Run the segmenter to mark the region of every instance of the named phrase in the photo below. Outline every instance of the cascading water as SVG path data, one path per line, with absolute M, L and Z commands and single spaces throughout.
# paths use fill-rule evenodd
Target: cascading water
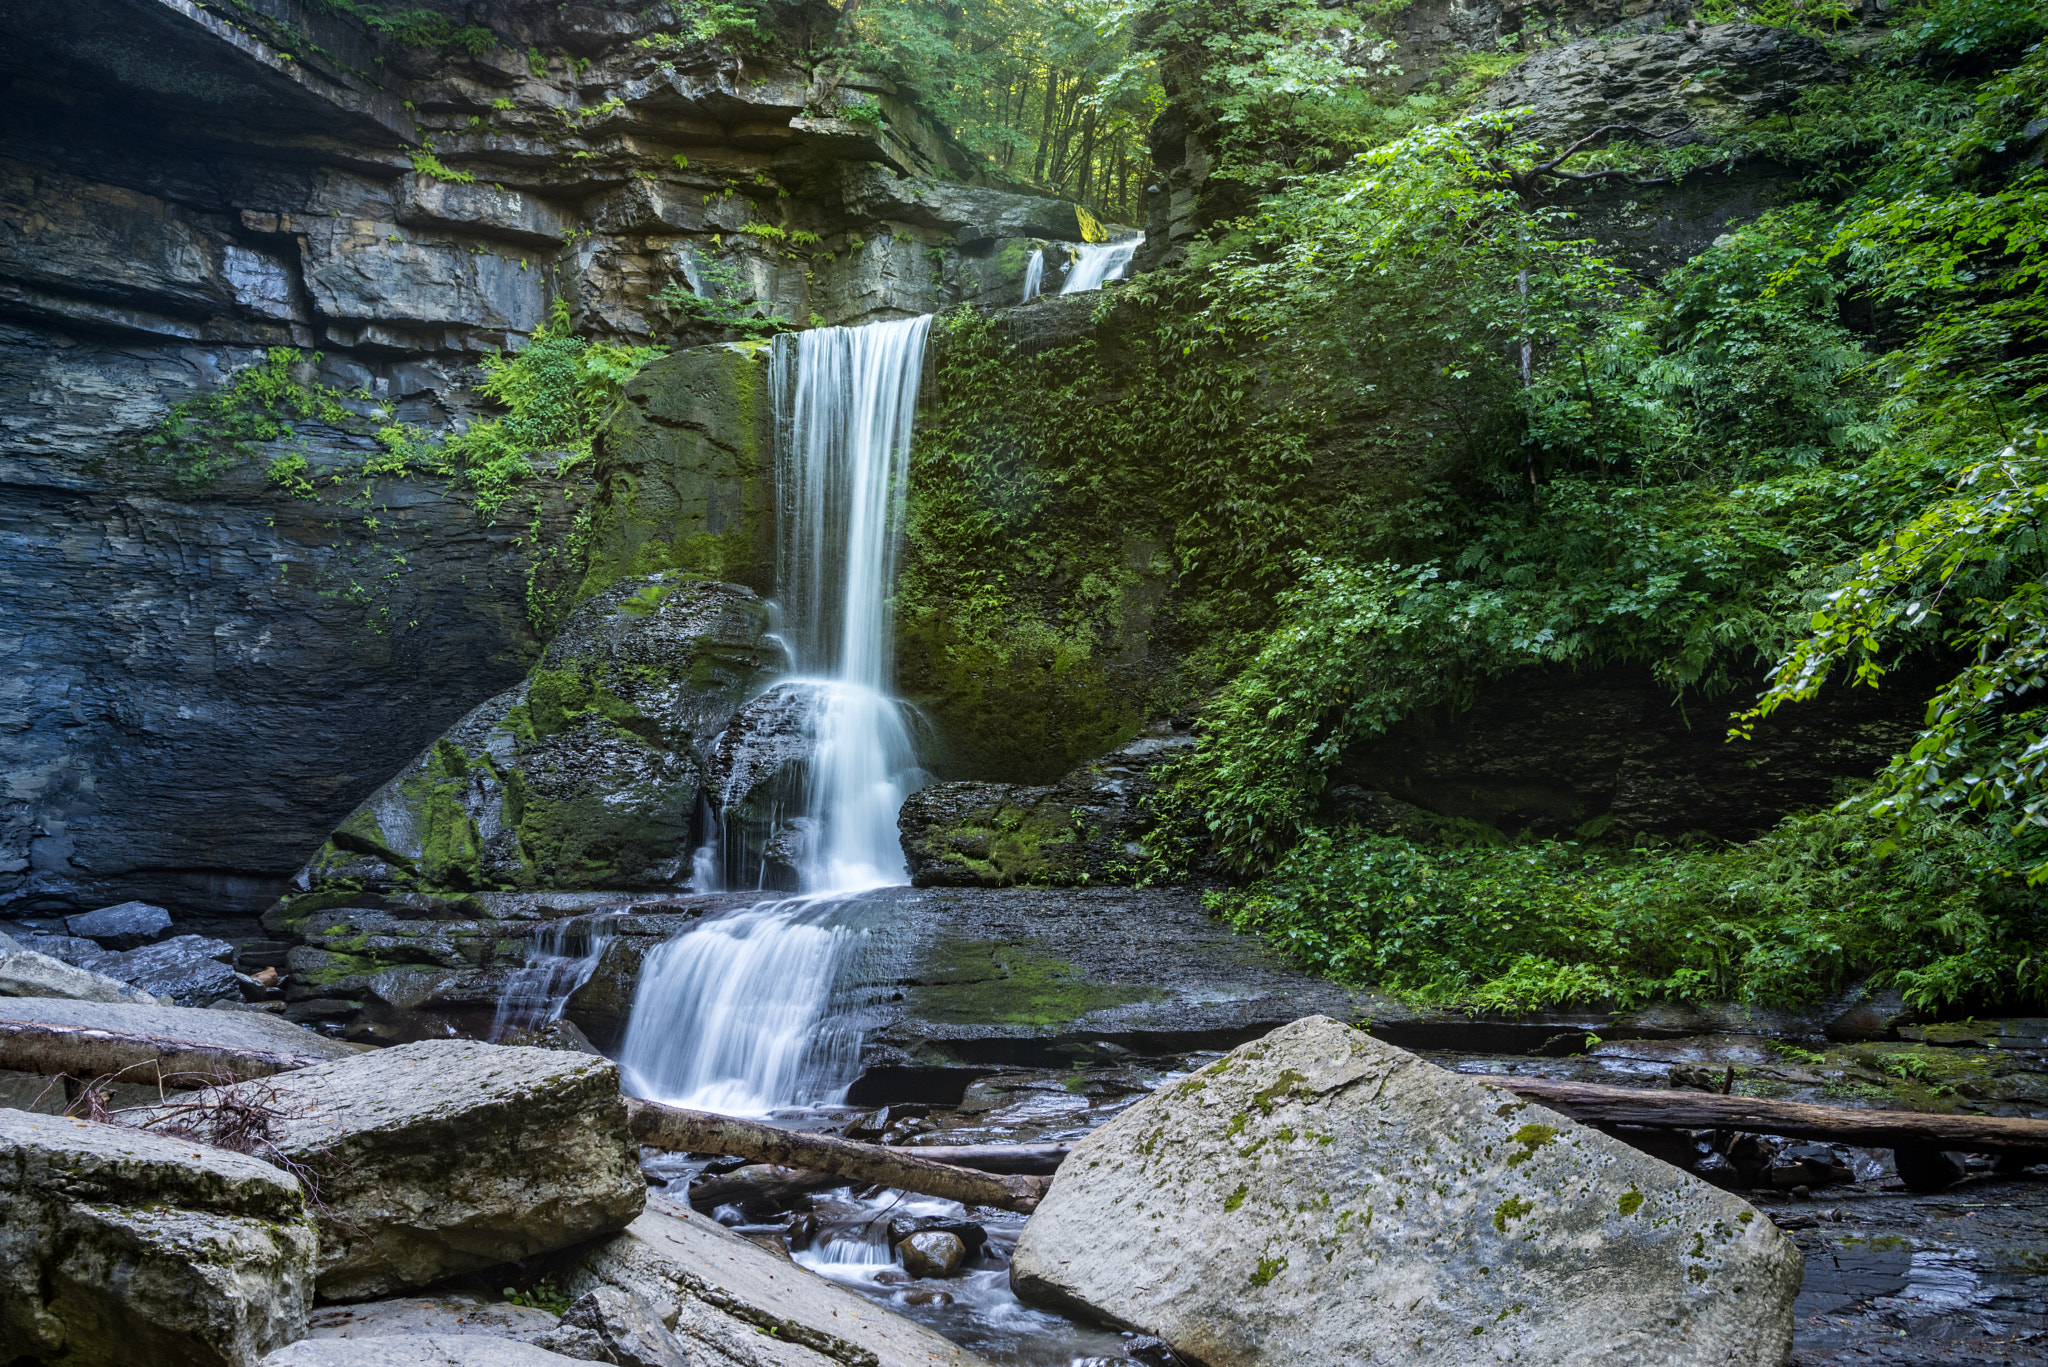
M 499 1000 L 488 1038 L 501 1041 L 509 1032 L 535 1030 L 551 1024 L 560 1017 L 570 998 L 591 979 L 612 937 L 607 920 L 580 918 L 551 925 L 528 944 L 526 965 L 513 974 Z
M 1077 245 L 1066 279 L 1060 291 L 1063 296 L 1099 289 L 1107 280 L 1120 279 L 1145 239 L 1141 233 L 1119 242 Z
M 1043 249 L 1033 249 L 1028 261 L 1023 289 L 1022 303 L 1028 303 L 1040 295 L 1042 287 L 1045 262 Z
M 858 1063 L 859 1034 L 834 1007 L 834 983 L 866 937 L 858 891 L 908 881 L 894 819 L 904 798 L 921 779 L 902 706 L 889 695 L 894 628 L 889 608 L 907 479 L 909 446 L 930 317 L 853 328 L 823 328 L 777 339 L 773 358 L 781 529 L 778 576 L 785 637 L 797 674 L 774 685 L 765 712 L 787 718 L 776 739 L 786 744 L 794 731 L 801 759 L 790 820 L 779 822 L 802 895 L 702 921 L 647 955 L 620 1058 L 630 1085 L 643 1097 L 732 1113 L 759 1114 L 778 1106 L 837 1099 Z M 730 853 L 718 871 L 728 883 L 750 875 Z M 750 770 L 742 754 L 728 768 L 734 777 Z M 711 876 L 714 860 L 701 858 L 700 875 Z

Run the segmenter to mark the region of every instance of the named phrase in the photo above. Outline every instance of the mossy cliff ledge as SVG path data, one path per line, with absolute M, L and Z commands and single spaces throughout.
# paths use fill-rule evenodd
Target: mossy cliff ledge
M 360 905 L 361 896 L 405 893 L 454 896 L 488 890 L 667 889 L 685 884 L 705 747 L 735 708 L 764 682 L 780 655 L 764 637 L 768 608 L 750 589 L 663 573 L 614 583 L 575 612 L 526 681 L 476 708 L 349 815 L 296 880 L 298 891 L 266 919 L 294 932 L 312 906 Z

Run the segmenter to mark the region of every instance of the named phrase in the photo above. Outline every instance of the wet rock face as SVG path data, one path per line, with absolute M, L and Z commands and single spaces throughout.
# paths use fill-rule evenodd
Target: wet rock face
M 1085 1309 L 1158 1336 L 1209 1367 L 1325 1361 L 1367 1364 L 1473 1360 L 1475 1350 L 1528 1363 L 1778 1365 L 1789 1351 L 1800 1252 L 1749 1205 L 1559 1115 L 1440 1069 L 1325 1018 L 1312 1017 L 1283 1028 L 1131 1108 L 1078 1143 L 1016 1248 L 1011 1279 L 1021 1296 Z
M 0 1109 L 0 1356 L 93 1367 L 144 1362 L 209 1367 L 242 1367 L 303 1333 L 312 1296 L 316 1236 L 295 1180 L 258 1159 L 165 1134 Z
M 930 785 L 906 799 L 897 823 L 915 887 L 974 887 L 1111 885 L 1136 881 L 1147 857 L 1140 840 L 1152 821 L 1144 803 L 1156 789 L 1156 767 L 1193 747 L 1193 731 L 1164 722 L 1052 785 L 1038 787 L 969 781 Z
M 734 708 L 764 680 L 778 653 L 763 637 L 767 609 L 748 589 L 666 573 L 613 583 L 573 614 L 526 682 L 476 708 L 348 817 L 298 878 L 299 895 L 268 915 L 275 929 L 302 933 L 312 908 L 407 891 L 460 895 L 484 889 L 679 888 L 690 878 L 689 857 L 706 747 Z
M 65 919 L 65 927 L 71 936 L 91 939 L 105 949 L 124 951 L 165 938 L 170 932 L 173 920 L 165 909 L 141 902 L 131 901 Z
M 1365 795 L 1385 814 L 1388 800 L 1402 805 L 1403 824 L 1411 824 L 1417 808 L 1437 816 L 1475 820 L 1501 829 L 1568 836 L 1593 820 L 1618 833 L 1706 831 L 1725 838 L 1748 839 L 1790 811 L 1828 803 L 1840 778 L 1871 776 L 1918 731 L 1924 689 L 1912 675 L 1888 690 L 1845 690 L 1781 712 L 1757 725 L 1751 741 L 1726 741 L 1729 700 L 1676 699 L 1642 672 L 1613 668 L 1575 676 L 1563 671 L 1525 671 L 1481 688 L 1469 712 L 1441 718 L 1417 718 L 1347 753 L 1331 780 L 1322 817 L 1382 829 L 1345 789 Z
M 314 1172 L 321 1196 L 318 1286 L 325 1300 L 366 1299 L 424 1285 L 447 1276 L 557 1249 L 622 1228 L 640 1212 L 646 1189 L 628 1133 L 616 1066 L 588 1055 L 442 1040 L 376 1051 L 231 1088 L 283 1113 L 276 1149 Z
M 0 935 L 0 996 L 65 999 L 85 1001 L 155 1003 L 154 996 L 117 979 L 63 961 L 31 949 L 4 935 Z

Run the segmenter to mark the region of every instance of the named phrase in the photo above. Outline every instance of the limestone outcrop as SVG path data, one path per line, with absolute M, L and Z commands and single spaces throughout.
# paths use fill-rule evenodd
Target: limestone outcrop
M 561 548 L 598 493 L 594 470 L 538 453 L 516 510 L 483 509 L 465 481 L 380 460 L 375 431 L 395 422 L 442 434 L 489 411 L 476 388 L 482 356 L 520 347 L 560 301 L 580 336 L 680 348 L 768 328 L 764 318 L 848 323 L 1017 298 L 1032 246 L 1092 235 L 1079 210 L 996 182 L 889 81 L 850 71 L 832 89 L 814 81 L 802 34 L 818 8 L 774 4 L 762 44 L 700 40 L 670 7 L 493 5 L 461 20 L 462 43 L 415 42 L 372 31 L 334 7 L 282 0 L 235 13 L 124 0 L 106 23 L 55 0 L 29 0 L 0 14 L 10 144 L 0 163 L 0 388 L 9 529 L 0 538 L 0 775 L 0 907 L 70 912 L 138 896 L 181 914 L 258 913 L 347 811 L 478 704 L 519 684 L 584 578 Z M 184 467 L 151 446 L 175 404 L 216 393 L 281 347 L 298 351 L 292 379 L 337 396 L 338 409 L 292 416 L 288 437 L 218 450 L 219 468 Z M 617 576 L 672 566 L 765 587 L 671 525 L 655 528 L 670 557 Z M 268 477 L 276 459 L 304 462 L 299 484 Z M 619 540 L 648 540 L 627 514 L 613 520 Z
M 319 1196 L 318 1291 L 328 1300 L 366 1299 L 424 1285 L 443 1277 L 561 1248 L 622 1228 L 641 1212 L 646 1190 L 627 1131 L 616 1065 L 588 1055 L 451 1040 L 400 1046 L 237 1086 L 281 1115 L 273 1142 L 279 1155 L 306 1168 Z
M 1785 29 L 1750 23 L 1710 24 L 1699 32 L 1663 31 L 1584 38 L 1533 54 L 1490 85 L 1480 98 L 1479 108 L 1528 110 L 1519 127 L 1524 134 L 1558 149 L 1608 123 L 1629 123 L 1658 138 L 1699 142 L 1726 128 L 1784 110 L 1806 88 L 1846 79 L 1847 73 L 1818 40 Z
M 1467 1363 L 1479 1358 L 1562 1364 L 1780 1364 L 1789 1350 L 1802 1255 L 1747 1203 L 1545 1108 L 1521 1103 L 1321 1016 L 1281 1028 L 1131 1108 L 1078 1143 L 1018 1244 L 1010 1273 L 1020 1296 L 1088 1311 L 1171 1342 L 1186 1358 L 1214 1367 L 1304 1363 Z
M 0 1109 L 0 1357 L 74 1367 L 147 1363 L 173 1367 L 249 1367 L 270 1350 L 301 1336 L 311 1301 L 317 1239 L 296 1180 L 266 1162 L 179 1136 Z

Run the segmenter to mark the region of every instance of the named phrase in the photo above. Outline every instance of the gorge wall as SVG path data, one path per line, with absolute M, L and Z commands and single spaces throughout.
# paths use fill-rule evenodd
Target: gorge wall
M 851 323 L 1018 295 L 1029 246 L 1103 234 L 1072 206 L 987 185 L 906 96 L 854 72 L 830 91 L 806 55 L 823 6 L 778 5 L 776 34 L 746 47 L 672 36 L 688 27 L 665 7 L 487 5 L 492 47 L 411 47 L 297 0 L 211 5 L 131 0 L 93 11 L 41 0 L 0 15 L 0 102 L 12 135 L 0 166 L 0 618 L 0 775 L 0 904 L 22 913 L 143 898 L 191 911 L 259 910 L 347 810 L 466 710 L 521 678 L 582 578 L 561 552 L 598 482 L 542 458 L 514 502 L 485 508 L 461 480 L 378 468 L 380 427 L 463 428 L 487 407 L 475 391 L 480 356 L 523 343 L 561 303 L 582 336 L 683 346 L 720 333 L 705 317 Z M 320 359 L 291 364 L 290 384 L 334 399 L 286 433 L 224 434 L 218 472 L 162 460 L 171 411 L 282 346 Z

